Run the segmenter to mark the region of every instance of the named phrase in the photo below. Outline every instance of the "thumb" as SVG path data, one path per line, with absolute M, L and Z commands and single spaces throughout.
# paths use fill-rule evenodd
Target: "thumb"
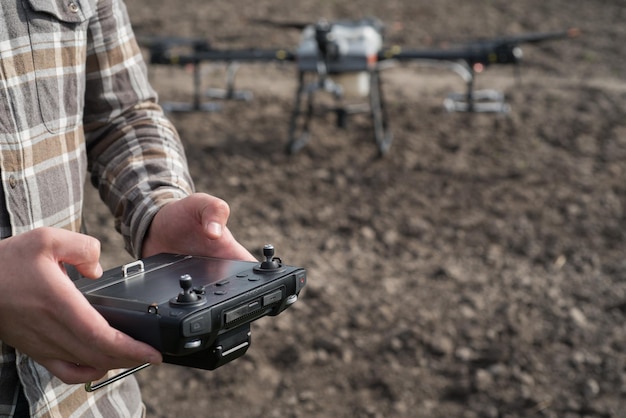
M 58 263 L 64 263 L 72 265 L 84 276 L 91 278 L 97 278 L 101 276 L 103 272 L 99 261 L 101 249 L 100 243 L 96 238 L 83 234 L 62 230 L 55 230 L 54 235 L 51 240 L 52 253 Z
M 199 193 L 193 196 L 197 201 L 198 206 L 201 210 L 201 220 L 202 226 L 206 235 L 209 239 L 220 239 L 224 233 L 225 227 L 230 214 L 230 209 L 228 204 L 224 200 L 208 195 Z

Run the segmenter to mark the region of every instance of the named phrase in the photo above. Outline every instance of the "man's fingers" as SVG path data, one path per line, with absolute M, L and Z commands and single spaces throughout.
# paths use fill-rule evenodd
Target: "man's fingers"
M 75 266 L 80 273 L 87 277 L 96 278 L 102 276 L 102 268 L 99 262 L 101 248 L 98 240 L 90 236 L 69 231 L 49 228 L 41 228 L 40 232 L 42 245 L 49 247 L 57 262 L 63 262 Z
M 162 362 L 161 354 L 149 345 L 134 339 L 111 326 L 88 302 L 75 285 L 67 280 L 58 282 L 58 296 L 54 300 L 64 300 L 64 303 L 53 304 L 54 308 L 50 311 L 52 317 L 56 318 L 57 324 L 53 323 L 49 327 L 55 326 L 55 332 L 49 336 L 49 342 L 43 346 L 55 350 L 54 355 L 41 350 L 41 356 L 45 358 L 49 357 L 87 366 L 94 366 L 101 370 L 136 366 L 147 362 L 158 363 Z M 39 329 L 34 332 L 47 336 L 46 329 Z
M 67 353 L 72 356 L 66 359 L 86 365 L 94 365 L 101 369 L 108 369 L 132 367 L 145 363 L 151 363 L 156 364 L 161 363 L 162 359 L 161 353 L 149 345 L 137 340 L 110 326 L 106 320 L 93 308 L 89 306 L 89 312 L 85 311 L 80 317 L 75 319 L 75 324 L 67 338 L 78 342 L 73 353 Z
M 60 379 L 67 384 L 78 384 L 90 382 L 98 380 L 106 375 L 106 371 L 96 369 L 92 367 L 76 364 L 60 360 L 52 359 L 48 360 L 40 360 L 39 363 Z
M 102 358 L 89 359 L 93 362 L 89 364 L 106 364 L 108 369 L 128 367 L 133 367 L 145 363 L 158 364 L 162 362 L 162 357 L 160 352 L 149 345 L 139 341 L 115 329 L 109 328 L 112 332 L 110 337 L 105 340 L 100 341 L 100 345 L 101 355 L 106 357 Z
M 135 367 L 145 363 L 158 364 L 162 362 L 162 354 L 149 345 L 134 339 L 116 330 L 105 325 L 106 329 L 101 332 L 103 336 L 96 339 L 86 339 L 87 332 L 83 335 L 73 335 L 73 333 L 61 331 L 59 335 L 67 341 L 72 341 L 73 351 L 61 346 L 55 347 L 51 352 L 43 353 L 41 358 L 33 357 L 43 365 L 50 364 L 61 372 L 66 380 L 73 374 L 80 376 L 89 373 L 89 369 L 101 371 L 106 370 Z M 79 365 L 83 367 L 78 370 L 71 365 Z M 49 369 L 54 374 L 60 377 L 55 370 Z M 91 377 L 92 381 L 99 377 Z M 100 327 L 100 323 L 95 326 Z
M 208 238 L 213 239 L 218 239 L 222 237 L 223 231 L 224 228 L 222 224 L 214 221 L 210 221 L 204 224 L 204 229 L 206 234 Z
M 231 244 L 228 250 L 230 252 L 223 257 L 225 258 L 231 258 L 254 262 L 258 261 L 246 248 L 237 241 L 235 239 L 230 231 L 227 227 L 224 227 L 223 234 L 223 239 Z

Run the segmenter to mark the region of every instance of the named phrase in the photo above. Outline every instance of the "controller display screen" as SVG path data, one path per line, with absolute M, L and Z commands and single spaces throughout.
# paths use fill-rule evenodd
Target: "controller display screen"
M 118 281 L 110 286 L 102 288 L 93 293 L 101 296 L 141 302 L 148 304 L 155 303 L 159 304 L 164 303 L 177 296 L 181 289 L 179 282 L 180 276 L 191 275 L 193 287 L 205 287 L 236 276 L 239 273 L 245 271 L 249 272 L 252 263 L 240 261 L 230 261 L 208 258 L 189 258 L 156 270 L 134 275 L 124 280 Z

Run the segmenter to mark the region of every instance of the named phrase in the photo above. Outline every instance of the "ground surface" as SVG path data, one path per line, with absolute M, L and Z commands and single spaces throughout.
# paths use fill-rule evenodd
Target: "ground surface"
M 252 102 L 223 102 L 222 112 L 172 115 L 187 148 L 197 188 L 224 198 L 232 207 L 230 226 L 240 241 L 258 255 L 265 242 L 273 243 L 283 261 L 308 268 L 309 282 L 298 304 L 278 317 L 255 322 L 252 347 L 244 357 L 213 372 L 163 365 L 138 374 L 150 417 L 620 417 L 626 408 L 626 231 L 626 53 L 626 8 L 621 0 L 419 1 L 410 0 L 284 1 L 129 0 L 129 10 L 138 33 L 206 37 L 217 47 L 293 47 L 299 33 L 247 23 L 248 17 L 302 21 L 377 16 L 388 24 L 387 42 L 422 48 L 433 42 L 581 27 L 584 35 L 579 39 L 526 48 L 521 85 L 516 82 L 511 68 L 491 68 L 479 77 L 479 87 L 503 89 L 512 108 L 508 115 L 446 113 L 441 104 L 448 93 L 463 90 L 463 83 L 451 72 L 404 65 L 386 70 L 383 76 L 394 140 L 388 156 L 378 160 L 368 117 L 354 117 L 345 131 L 336 128 L 330 116 L 313 122 L 313 141 L 294 157 L 284 154 L 295 87 L 295 69 L 289 65 L 251 65 L 240 68 L 237 85 L 255 93 Z M 104 264 L 110 268 L 129 260 L 112 234 L 112 218 L 90 195 L 89 229 L 103 240 Z M 181 68 L 151 68 L 151 77 L 163 100 L 191 100 L 191 76 Z M 205 67 L 203 82 L 214 87 L 223 86 L 223 66 Z

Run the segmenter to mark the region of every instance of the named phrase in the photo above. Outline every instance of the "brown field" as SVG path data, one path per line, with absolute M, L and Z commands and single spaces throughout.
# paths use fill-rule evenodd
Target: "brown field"
M 137 34 L 205 37 L 216 47 L 296 47 L 299 32 L 248 23 L 249 17 L 301 21 L 376 16 L 388 24 L 387 42 L 420 48 L 440 42 L 580 27 L 581 38 L 526 47 L 519 83 L 511 67 L 491 67 L 478 77 L 478 87 L 503 90 L 512 109 L 507 115 L 447 113 L 441 103 L 448 93 L 463 91 L 463 81 L 451 71 L 399 64 L 382 72 L 394 143 L 385 158 L 377 158 L 369 117 L 360 114 L 349 120 L 348 129 L 337 129 L 331 115 L 314 120 L 312 142 L 296 155 L 286 155 L 287 128 L 296 86 L 296 68 L 290 64 L 247 64 L 239 69 L 236 87 L 253 92 L 253 101 L 224 101 L 220 112 L 171 114 L 187 149 L 197 189 L 221 197 L 231 204 L 230 227 L 238 239 L 258 255 L 263 244 L 272 242 L 285 263 L 307 267 L 309 282 L 298 303 L 279 316 L 254 322 L 251 347 L 245 356 L 213 372 L 168 365 L 150 368 L 138 374 L 150 417 L 566 417 L 621 417 L 626 409 L 626 110 L 626 7 L 622 1 L 547 0 L 331 1 L 202 1 L 128 0 L 129 9 Z M 89 192 L 88 229 L 102 240 L 105 268 L 128 261 L 108 213 Z M 150 75 L 162 101 L 191 100 L 191 74 L 179 67 L 152 67 Z M 204 87 L 224 86 L 224 65 L 215 63 L 202 66 Z

